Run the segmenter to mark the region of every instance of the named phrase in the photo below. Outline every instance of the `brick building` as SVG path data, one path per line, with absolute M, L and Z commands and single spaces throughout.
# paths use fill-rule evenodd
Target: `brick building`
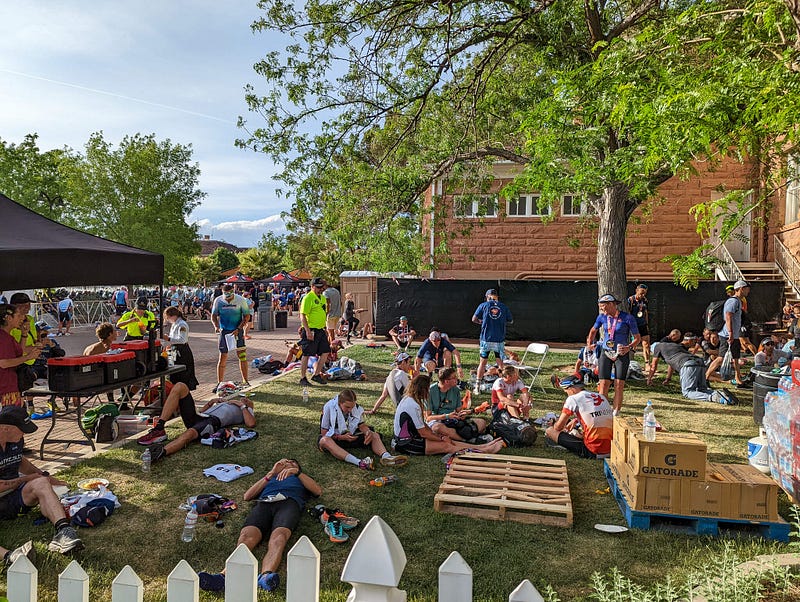
M 423 225 L 428 259 L 441 240 L 442 229 L 456 233 L 466 224 L 474 225 L 471 234 L 454 238 L 447 246 L 448 252 L 444 255 L 436 251 L 437 265 L 431 276 L 436 278 L 566 279 L 596 279 L 596 249 L 594 229 L 579 226 L 593 219 L 575 196 L 564 196 L 554 215 L 543 218 L 537 206 L 535 192 L 520 195 L 517 201 L 497 201 L 497 192 L 512 180 L 521 167 L 510 163 L 496 163 L 494 183 L 484 196 L 466 195 L 448 191 L 446 180 L 436 181 L 426 193 Z M 650 217 L 643 216 L 641 206 L 629 222 L 626 240 L 627 275 L 629 280 L 672 280 L 671 265 L 660 260 L 669 254 L 687 254 L 702 242 L 696 231 L 696 222 L 688 211 L 694 204 L 722 197 L 724 191 L 758 189 L 759 175 L 755 164 L 742 164 L 728 160 L 711 172 L 698 163 L 698 175 L 688 180 L 672 178 L 659 187 L 662 202 L 657 202 Z M 800 252 L 800 222 L 783 227 L 783 207 L 777 202 L 770 228 L 750 228 L 750 219 L 741 230 L 750 242 L 734 239 L 726 245 L 734 259 L 743 262 L 764 262 L 773 260 L 771 234 L 780 231 Z M 433 212 L 432 202 L 441 203 Z M 794 216 L 798 215 L 799 207 L 794 208 Z

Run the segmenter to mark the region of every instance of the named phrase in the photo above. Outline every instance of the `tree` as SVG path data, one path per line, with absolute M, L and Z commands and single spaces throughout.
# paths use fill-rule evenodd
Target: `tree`
M 268 92 L 260 96 L 252 86 L 246 96 L 251 110 L 265 120 L 242 143 L 267 153 L 287 167 L 280 176 L 296 194 L 293 215 L 301 224 L 317 227 L 342 223 L 335 215 L 348 185 L 353 192 L 348 209 L 352 219 L 378 215 L 418 217 L 414 202 L 435 179 L 446 174 L 455 184 L 474 186 L 487 182 L 494 160 L 512 161 L 524 167 L 523 174 L 503 194 L 511 195 L 523 188 L 541 191 L 543 204 L 552 203 L 563 193 L 583 195 L 597 216 L 597 262 L 599 291 L 625 296 L 625 233 L 629 220 L 642 204 L 654 198 L 657 186 L 673 176 L 690 174 L 692 160 L 702 156 L 713 163 L 730 150 L 725 143 L 744 121 L 734 100 L 750 92 L 731 72 L 716 71 L 707 78 L 707 58 L 696 54 L 697 44 L 678 27 L 687 4 L 643 0 L 614 3 L 582 1 L 523 3 L 503 1 L 404 2 L 309 1 L 301 8 L 284 0 L 261 0 L 264 16 L 253 25 L 255 30 L 288 32 L 294 39 L 285 53 L 271 52 L 255 69 L 268 83 Z M 735 4 L 704 3 L 703 11 L 738 10 Z M 709 19 L 690 29 L 713 32 L 719 25 Z M 308 133 L 313 120 L 320 123 L 318 134 Z M 670 60 L 665 60 L 661 47 L 670 49 Z M 382 210 L 388 198 L 395 202 Z
M 221 273 L 220 265 L 211 257 L 206 257 L 196 256 L 191 259 L 191 276 L 189 281 L 207 285 L 212 282 L 219 280 Z
M 220 267 L 221 271 L 226 271 L 236 267 L 240 264 L 236 254 L 232 251 L 224 247 L 220 246 L 213 251 L 210 256 Z
M 264 279 L 272 276 L 282 268 L 286 245 L 283 238 L 271 232 L 264 234 L 256 247 L 247 250 L 237 255 L 240 268 L 243 273 L 255 279 Z

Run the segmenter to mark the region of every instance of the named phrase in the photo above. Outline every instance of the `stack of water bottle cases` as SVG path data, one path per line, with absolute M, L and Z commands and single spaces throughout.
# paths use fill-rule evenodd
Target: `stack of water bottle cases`
M 792 376 L 786 375 L 780 379 L 777 391 L 768 393 L 764 398 L 765 409 L 763 425 L 767 437 L 769 466 L 771 475 L 790 496 L 797 500 L 800 495 L 800 380 L 800 370 L 796 370 L 794 365 L 798 360 L 792 362 Z

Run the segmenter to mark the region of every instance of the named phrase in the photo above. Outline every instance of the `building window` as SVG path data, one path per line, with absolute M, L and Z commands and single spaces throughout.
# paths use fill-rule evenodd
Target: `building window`
M 549 205 L 542 208 L 539 207 L 540 194 L 524 194 L 516 198 L 507 202 L 507 210 L 506 215 L 509 217 L 542 217 L 550 215 L 551 209 Z
M 575 217 L 583 215 L 586 211 L 586 209 L 580 198 L 574 195 L 564 195 L 562 198 L 562 216 L 570 216 Z
M 455 215 L 459 217 L 475 218 L 482 217 L 497 217 L 497 201 L 495 196 L 491 195 L 465 195 L 454 197 L 454 205 Z
M 800 220 L 800 157 L 796 156 L 790 156 L 788 160 L 787 171 L 786 203 L 785 210 L 785 217 L 784 221 L 785 225 L 791 224 Z

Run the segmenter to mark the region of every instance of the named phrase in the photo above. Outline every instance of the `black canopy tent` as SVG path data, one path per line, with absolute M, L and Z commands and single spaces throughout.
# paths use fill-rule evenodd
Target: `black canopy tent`
M 57 223 L 30 210 L 0 194 L 0 290 L 82 285 L 99 285 L 123 282 L 162 285 L 164 273 L 164 259 L 162 255 L 107 240 Z

